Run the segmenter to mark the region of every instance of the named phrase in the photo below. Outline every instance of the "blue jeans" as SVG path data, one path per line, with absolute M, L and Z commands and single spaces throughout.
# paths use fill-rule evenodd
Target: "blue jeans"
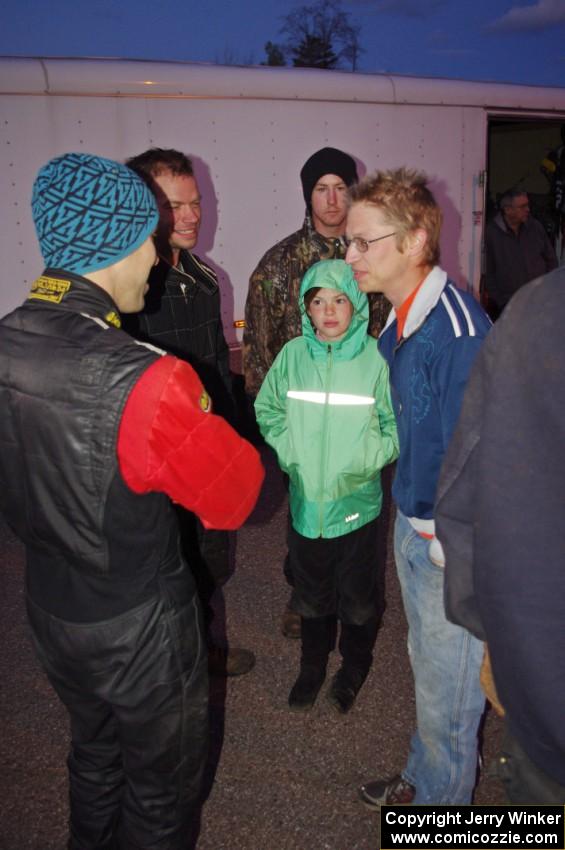
M 411 739 L 410 751 L 403 777 L 417 789 L 413 805 L 436 804 L 470 804 L 476 780 L 477 768 L 477 733 L 485 703 L 479 680 L 484 645 L 464 629 L 447 621 L 444 610 L 444 570 L 432 563 L 428 555 L 429 542 L 415 531 L 405 516 L 398 510 L 395 528 L 395 558 L 409 630 L 408 648 L 415 684 L 417 728 Z

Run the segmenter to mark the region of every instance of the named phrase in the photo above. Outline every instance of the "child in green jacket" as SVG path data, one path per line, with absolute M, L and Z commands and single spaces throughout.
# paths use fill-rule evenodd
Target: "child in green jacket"
M 284 345 L 265 379 L 255 403 L 258 424 L 265 439 L 276 451 L 281 468 L 288 474 L 292 526 L 289 533 L 289 555 L 297 599 L 297 610 L 303 617 L 300 673 L 288 696 L 291 710 L 310 710 L 325 680 L 328 657 L 335 645 L 337 616 L 341 624 L 339 647 L 343 662 L 332 681 L 327 697 L 340 713 L 349 711 L 369 671 L 373 649 L 384 608 L 384 564 L 377 561 L 377 523 L 382 501 L 380 470 L 398 455 L 398 438 L 391 404 L 387 365 L 379 353 L 376 340 L 367 334 L 369 313 L 367 296 L 359 291 L 349 266 L 342 260 L 324 260 L 309 268 L 300 289 L 303 335 Z

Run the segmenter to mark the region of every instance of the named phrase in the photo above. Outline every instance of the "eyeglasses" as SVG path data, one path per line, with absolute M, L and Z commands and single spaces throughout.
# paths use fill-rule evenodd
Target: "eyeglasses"
M 397 234 L 397 231 L 369 240 L 359 237 L 354 237 L 350 239 L 344 236 L 344 240 L 346 247 L 348 247 L 353 244 L 359 253 L 365 253 L 369 250 L 369 245 L 388 238 Z

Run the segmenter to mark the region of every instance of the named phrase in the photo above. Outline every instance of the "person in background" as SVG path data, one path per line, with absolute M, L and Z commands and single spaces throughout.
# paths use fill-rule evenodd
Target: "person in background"
M 372 809 L 384 804 L 470 804 L 476 779 L 478 745 L 477 734 L 485 703 L 479 681 L 483 645 L 465 630 L 447 621 L 443 605 L 444 571 L 442 550 L 435 534 L 434 505 L 441 463 L 459 414 L 464 388 L 473 362 L 491 323 L 473 296 L 458 289 L 439 265 L 442 214 L 423 174 L 404 168 L 371 174 L 350 191 L 351 200 L 346 229 L 348 247 L 346 259 L 362 292 L 382 292 L 393 308 L 379 340 L 379 350 L 389 365 L 392 397 L 399 435 L 399 456 L 392 491 L 397 508 L 394 536 L 395 558 L 408 626 L 408 648 L 414 678 L 417 722 L 406 765 L 396 777 L 372 780 L 361 787 L 361 799 Z
M 499 203 L 500 211 L 487 226 L 485 239 L 486 259 L 486 287 L 489 301 L 492 305 L 491 316 L 496 319 L 517 290 L 531 280 L 555 268 L 558 264 L 555 251 L 547 234 L 541 223 L 530 216 L 530 209 L 528 195 L 522 188 L 518 187 L 506 191 L 502 196 Z
M 216 273 L 193 252 L 198 239 L 201 217 L 201 197 L 191 161 L 184 153 L 170 149 L 153 148 L 127 160 L 127 164 L 145 180 L 156 195 L 160 218 L 156 238 L 158 261 L 149 278 L 149 290 L 143 311 L 126 317 L 125 328 L 136 338 L 150 342 L 186 361 L 194 368 L 212 399 L 215 412 L 234 424 L 235 412 L 229 363 L 229 351 L 224 335 L 221 317 L 220 293 Z M 232 572 L 230 536 L 226 531 L 205 530 L 195 513 L 178 506 L 178 510 L 183 548 L 193 567 L 205 619 L 210 673 L 219 676 L 236 676 L 248 673 L 255 664 L 255 655 L 248 649 L 220 646 L 212 636 L 213 609 L 211 602 L 215 590 L 226 583 Z
M 380 470 L 397 456 L 398 441 L 390 397 L 387 365 L 378 353 L 377 342 L 367 334 L 369 314 L 367 297 L 358 290 L 349 267 L 343 260 L 324 260 L 309 268 L 300 289 L 303 335 L 285 344 L 268 373 L 255 402 L 257 421 L 265 440 L 275 449 L 280 465 L 290 478 L 290 511 L 289 558 L 302 625 L 300 673 L 287 698 L 292 710 L 311 710 L 324 682 L 328 658 L 336 642 L 336 616 L 340 624 L 339 647 L 343 661 L 330 686 L 327 697 L 339 713 L 349 712 L 373 662 L 373 650 L 384 608 L 384 563 L 378 559 L 377 522 L 382 502 Z
M 193 369 L 183 361 L 133 340 L 121 328 L 120 315 L 141 310 L 156 255 L 152 237 L 158 221 L 157 205 L 147 185 L 125 165 L 85 153 L 68 153 L 43 165 L 33 186 L 32 211 L 46 270 L 34 283 L 25 303 L 0 321 L 0 511 L 26 547 L 26 603 L 35 651 L 54 689 L 70 715 L 71 748 L 68 761 L 70 796 L 70 850 L 128 847 L 179 850 L 185 846 L 201 787 L 208 742 L 207 707 L 208 685 L 199 606 L 190 567 L 180 553 L 177 521 L 171 499 L 196 512 L 207 527 L 234 529 L 243 523 L 255 504 L 264 475 L 257 451 L 211 410 L 210 399 Z

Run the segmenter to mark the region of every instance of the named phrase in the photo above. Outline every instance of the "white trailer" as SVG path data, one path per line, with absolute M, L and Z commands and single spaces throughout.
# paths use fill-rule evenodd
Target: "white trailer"
M 242 319 L 249 275 L 265 249 L 300 226 L 305 211 L 298 172 L 308 156 L 325 144 L 340 148 L 356 157 L 361 175 L 378 168 L 406 165 L 425 170 L 445 215 L 441 263 L 461 286 L 478 294 L 481 274 L 481 248 L 489 155 L 506 169 L 504 179 L 540 181 L 539 162 L 550 147 L 559 145 L 559 127 L 565 120 L 565 89 L 286 68 L 243 67 L 101 59 L 30 59 L 0 58 L 0 202 L 2 210 L 0 316 L 20 303 L 42 267 L 31 218 L 30 201 L 32 183 L 39 167 L 51 157 L 69 151 L 84 151 L 122 160 L 151 146 L 177 148 L 191 155 L 203 197 L 204 221 L 196 251 L 219 271 L 226 336 L 235 345 L 241 336 L 233 324 Z

